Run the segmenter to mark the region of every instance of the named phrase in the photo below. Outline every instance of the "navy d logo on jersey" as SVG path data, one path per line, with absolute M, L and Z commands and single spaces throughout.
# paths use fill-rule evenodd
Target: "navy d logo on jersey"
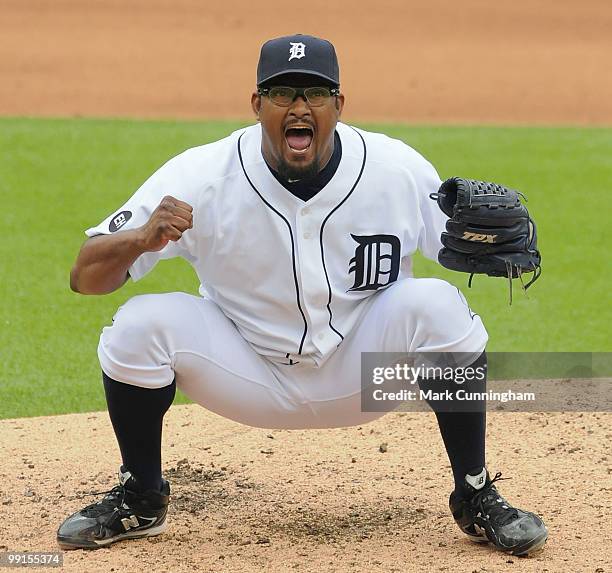
M 351 234 L 351 236 L 358 244 L 355 251 L 355 256 L 350 260 L 349 273 L 354 272 L 354 284 L 348 291 L 376 290 L 397 280 L 400 266 L 400 241 L 398 237 L 391 235 L 358 236 Z
M 111 233 L 117 231 L 131 219 L 132 215 L 131 211 L 122 211 L 113 217 L 110 222 L 109 226 L 109 230 Z

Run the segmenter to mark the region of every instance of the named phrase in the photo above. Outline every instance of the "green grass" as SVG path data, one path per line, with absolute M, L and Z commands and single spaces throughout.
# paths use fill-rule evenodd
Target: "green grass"
M 197 293 L 196 276 L 184 261 L 164 261 L 146 278 L 106 297 L 83 297 L 69 291 L 68 273 L 84 236 L 83 230 L 103 219 L 118 206 L 161 164 L 186 148 L 221 138 L 241 125 L 227 122 L 158 122 L 99 120 L 0 119 L 0 189 L 4 238 L 0 243 L 0 294 L 2 305 L 0 339 L 0 418 L 104 409 L 104 402 L 95 350 L 99 333 L 121 303 L 138 293 L 180 290 Z M 498 181 L 521 190 L 529 197 L 528 207 L 538 223 L 544 273 L 526 298 L 516 291 L 513 307 L 508 307 L 508 290 L 505 280 L 476 276 L 472 290 L 467 290 L 467 276 L 445 270 L 419 257 L 416 266 L 418 276 L 439 276 L 459 286 L 485 322 L 491 336 L 490 351 L 610 351 L 609 266 L 604 248 L 604 233 L 608 228 L 607 188 L 612 180 L 612 129 L 555 128 L 414 127 L 381 125 L 366 126 L 405 140 L 431 160 L 443 177 L 458 175 Z

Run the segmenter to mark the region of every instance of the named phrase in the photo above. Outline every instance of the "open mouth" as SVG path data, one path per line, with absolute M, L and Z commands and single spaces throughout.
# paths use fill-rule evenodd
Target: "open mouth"
M 285 130 L 285 137 L 289 148 L 293 151 L 303 153 L 308 150 L 312 143 L 314 135 L 313 129 L 308 126 L 293 126 Z

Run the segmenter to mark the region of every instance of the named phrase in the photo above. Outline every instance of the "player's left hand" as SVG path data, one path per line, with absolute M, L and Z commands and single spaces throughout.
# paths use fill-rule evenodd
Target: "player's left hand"
M 530 281 L 522 285 L 525 289 L 539 278 L 541 270 L 541 257 L 537 247 L 536 227 L 517 191 L 492 183 L 454 177 L 444 182 L 438 191 L 430 196 L 450 218 L 446 224 L 446 232 L 442 232 L 441 241 L 444 246 L 439 252 L 438 259 L 443 266 L 452 270 L 470 273 L 470 285 L 472 276 L 479 273 L 501 277 L 511 278 L 521 278 L 524 273 L 534 273 Z

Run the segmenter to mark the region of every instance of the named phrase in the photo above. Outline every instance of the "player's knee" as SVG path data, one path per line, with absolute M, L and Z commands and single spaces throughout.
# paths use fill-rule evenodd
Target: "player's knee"
M 429 322 L 442 320 L 461 310 L 465 311 L 466 303 L 456 287 L 445 281 L 431 278 L 412 279 L 403 284 L 399 283 L 391 294 L 393 298 L 392 304 L 398 317 L 404 318 L 408 316 L 418 321 L 421 320 Z
M 473 327 L 472 320 L 472 314 L 464 297 L 456 287 L 444 281 L 437 279 L 411 279 L 403 285 L 399 284 L 393 291 L 391 305 L 391 321 L 397 321 L 398 332 L 404 332 L 408 328 L 407 336 L 411 347 L 436 346 L 442 346 L 453 340 L 461 339 Z
M 463 294 L 454 286 L 444 281 L 436 279 L 420 279 L 417 287 L 411 291 L 413 310 L 412 318 L 414 327 L 412 342 L 412 346 L 419 349 L 430 348 L 444 349 L 454 352 L 471 352 L 476 348 L 483 350 L 487 335 L 480 319 L 474 320 L 475 314 L 471 311 Z
M 109 354 L 115 357 L 119 361 L 127 364 L 136 360 L 140 362 L 143 356 L 154 353 L 158 356 L 166 355 L 169 351 L 165 342 L 171 338 L 170 333 L 175 322 L 180 319 L 174 311 L 174 305 L 167 294 L 148 294 L 134 297 L 121 306 L 114 317 L 112 327 L 103 329 L 102 341 Z
M 139 340 L 150 336 L 163 327 L 166 311 L 163 298 L 164 295 L 149 294 L 147 295 L 140 295 L 132 298 L 119 308 L 113 319 L 113 324 L 112 329 L 116 336 L 121 336 L 124 342 Z
M 439 279 L 430 278 L 426 279 L 419 279 L 417 286 L 411 296 L 414 295 L 412 302 L 420 319 L 431 322 L 440 321 L 443 323 L 449 318 L 459 313 L 465 314 L 467 305 L 464 298 L 456 287 L 449 283 Z
M 102 368 L 111 378 L 139 386 L 160 387 L 168 385 L 175 378 L 172 370 L 173 342 L 171 318 L 173 305 L 168 295 L 153 295 L 138 296 L 131 299 L 118 310 L 113 320 L 112 326 L 104 327 L 98 348 L 98 355 Z

